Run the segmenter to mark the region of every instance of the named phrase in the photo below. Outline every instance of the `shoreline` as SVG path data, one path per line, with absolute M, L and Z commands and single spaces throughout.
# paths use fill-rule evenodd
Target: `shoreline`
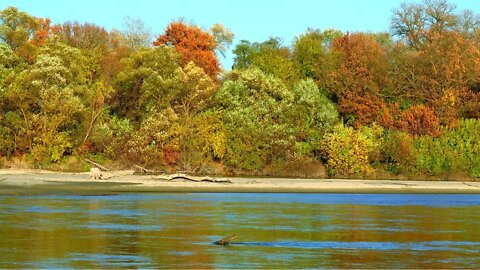
M 315 179 L 273 178 L 217 177 L 209 178 L 214 181 L 192 181 L 181 178 L 166 180 L 164 175 L 134 175 L 132 171 L 122 171 L 116 172 L 107 180 L 96 180 L 89 178 L 89 173 L 70 173 L 36 170 L 0 170 L 0 195 L 57 194 L 95 194 L 139 192 L 162 192 L 166 193 L 183 192 L 187 193 L 200 192 L 214 192 L 231 193 L 242 192 L 265 193 L 407 193 L 452 194 L 480 194 L 480 182 L 452 181 L 406 180 L 374 180 L 352 179 Z

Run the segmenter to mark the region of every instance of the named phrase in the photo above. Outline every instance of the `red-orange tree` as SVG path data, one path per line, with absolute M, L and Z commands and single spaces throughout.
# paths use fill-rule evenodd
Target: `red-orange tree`
M 52 31 L 51 22 L 52 21 L 48 18 L 38 18 L 37 20 L 39 25 L 40 26 L 36 29 L 30 42 L 36 46 L 42 46 L 46 40 L 47 39 L 48 39 Z
M 216 77 L 220 71 L 219 62 L 214 52 L 217 44 L 214 36 L 196 26 L 187 24 L 182 22 L 171 22 L 166 28 L 164 34 L 159 36 L 153 43 L 154 46 L 165 45 L 174 47 L 177 52 L 182 56 L 182 65 L 185 66 L 190 62 L 194 62 L 197 66 L 202 68 L 209 76 Z
M 433 110 L 428 107 L 424 105 L 415 105 L 402 112 L 400 119 L 397 123 L 398 128 L 409 133 L 413 135 L 417 135 L 421 136 L 425 135 L 432 136 L 436 136 L 440 135 L 440 123 L 438 118 L 435 114 Z
M 335 59 L 336 67 L 330 74 L 331 81 L 327 87 L 331 94 L 335 95 L 338 99 L 340 112 L 346 116 L 350 116 L 355 119 L 356 125 L 360 125 L 369 124 L 375 121 L 384 106 L 381 93 L 387 83 L 387 78 L 386 74 L 387 68 L 386 54 L 384 50 L 371 34 L 355 33 L 353 34 L 347 34 L 333 41 L 332 50 L 331 54 Z

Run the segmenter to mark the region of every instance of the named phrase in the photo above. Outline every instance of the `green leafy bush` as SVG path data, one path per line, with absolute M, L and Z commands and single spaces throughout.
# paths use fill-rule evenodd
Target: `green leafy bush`
M 8 128 L 0 125 L 0 157 L 3 156 L 11 156 L 11 155 L 15 149 L 15 140 L 14 136 L 15 134 Z
M 225 125 L 226 140 L 227 144 L 225 156 L 226 163 L 231 166 L 249 170 L 258 170 L 275 159 L 285 159 L 286 155 L 291 152 L 294 144 L 293 131 L 287 126 L 285 113 L 294 99 L 292 94 L 282 81 L 272 75 L 266 74 L 255 68 L 235 72 L 238 77 L 234 80 L 227 80 L 222 86 L 215 98 L 219 110 L 223 112 L 222 119 Z
M 471 177 L 480 177 L 480 120 L 474 119 L 465 119 L 460 122 L 458 127 L 454 129 L 444 130 L 442 136 L 435 138 L 426 136 L 418 138 L 414 140 L 414 148 L 417 158 L 415 167 L 419 171 L 434 174 L 439 174 L 453 172 L 468 172 Z

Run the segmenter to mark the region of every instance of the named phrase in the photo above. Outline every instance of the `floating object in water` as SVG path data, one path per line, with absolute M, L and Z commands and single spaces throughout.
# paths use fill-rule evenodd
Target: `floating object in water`
M 236 235 L 231 235 L 229 236 L 228 236 L 220 240 L 214 242 L 214 244 L 219 245 L 225 245 L 223 246 L 230 244 L 230 242 L 239 237 Z

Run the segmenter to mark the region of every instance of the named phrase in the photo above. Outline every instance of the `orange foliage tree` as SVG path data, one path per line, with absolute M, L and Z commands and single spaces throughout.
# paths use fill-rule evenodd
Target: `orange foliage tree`
M 190 62 L 194 62 L 197 66 L 202 68 L 209 76 L 216 77 L 220 71 L 219 62 L 214 51 L 217 45 L 215 37 L 209 33 L 196 26 L 187 24 L 183 22 L 171 22 L 166 28 L 164 34 L 159 36 L 153 43 L 154 46 L 166 45 L 174 47 L 177 52 L 182 56 L 182 66 L 186 66 Z
M 336 67 L 330 74 L 332 81 L 328 87 L 330 92 L 338 98 L 340 112 L 344 115 L 353 117 L 357 121 L 356 125 L 370 124 L 375 121 L 384 106 L 381 94 L 387 83 L 387 78 L 386 74 L 387 68 L 386 54 L 384 50 L 372 35 L 357 33 L 352 34 L 347 34 L 342 37 L 335 39 L 332 46 L 332 53 L 336 60 Z
M 393 119 L 390 113 L 390 111 L 386 103 L 381 99 L 374 95 L 356 95 L 350 92 L 347 92 L 340 97 L 339 102 L 339 109 L 345 116 L 349 120 L 353 120 L 353 125 L 357 127 L 371 124 L 374 122 L 384 127 L 389 128 L 393 127 Z
M 30 42 L 34 45 L 39 47 L 43 45 L 46 39 L 50 36 L 52 32 L 51 21 L 49 18 L 37 18 L 39 27 L 36 29 Z
M 478 90 L 478 83 L 480 79 L 480 50 L 473 40 L 467 38 L 455 31 L 445 32 L 429 35 L 431 42 L 424 44 L 418 51 L 399 46 L 392 54 L 391 58 L 390 75 L 392 88 L 396 95 L 396 98 L 418 104 L 425 104 L 434 110 L 442 125 L 454 126 L 458 119 L 477 105 L 473 104 L 471 98 Z
M 436 136 L 440 135 L 440 122 L 438 118 L 435 114 L 433 110 L 428 107 L 424 105 L 415 105 L 402 112 L 399 120 L 397 123 L 398 128 L 411 134 L 421 136 L 425 135 L 432 136 Z
M 384 50 L 372 35 L 361 33 L 355 33 L 353 34 L 347 34 L 340 38 L 334 40 L 333 45 L 333 53 L 337 60 L 337 69 L 331 74 L 336 82 L 331 87 L 333 91 L 336 95 L 341 95 L 347 92 L 353 92 L 360 95 L 371 94 L 379 94 L 385 84 L 386 58 L 386 54 Z
M 454 124 L 460 115 L 460 110 L 467 100 L 472 87 L 480 81 L 480 51 L 477 45 L 471 40 L 466 39 L 459 32 L 446 32 L 432 38 L 432 42 L 423 48 L 420 52 L 420 74 L 417 75 L 417 81 L 419 85 L 417 95 L 424 98 L 440 117 L 442 123 L 447 125 Z

